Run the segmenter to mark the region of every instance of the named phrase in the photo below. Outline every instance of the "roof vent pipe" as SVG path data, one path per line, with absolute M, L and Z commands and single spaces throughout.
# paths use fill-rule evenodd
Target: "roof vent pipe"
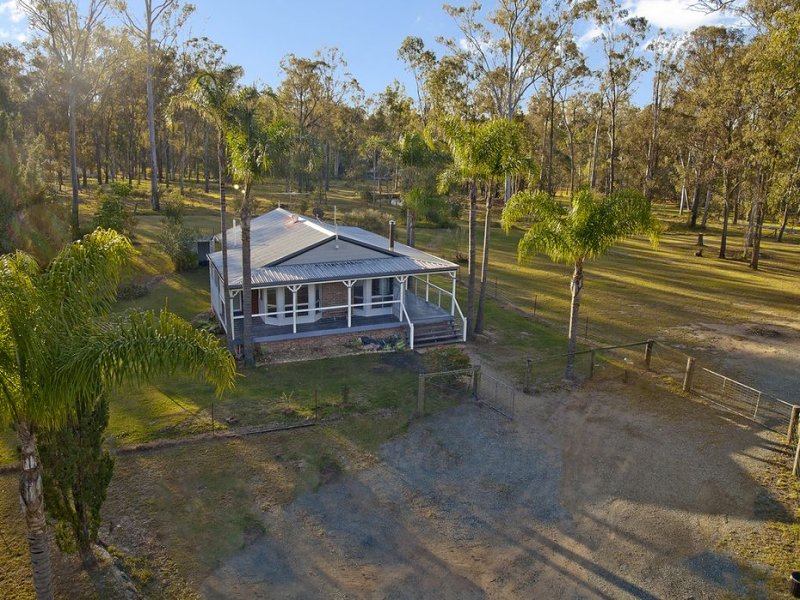
M 396 222 L 393 220 L 389 220 L 389 249 L 393 251 L 395 244 L 395 234 Z

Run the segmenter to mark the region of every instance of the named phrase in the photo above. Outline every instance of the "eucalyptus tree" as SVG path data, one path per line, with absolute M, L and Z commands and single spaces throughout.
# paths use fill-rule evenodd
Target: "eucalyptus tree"
M 662 29 L 648 44 L 647 49 L 653 56 L 652 65 L 654 69 L 652 99 L 650 107 L 651 119 L 651 130 L 647 145 L 647 164 L 644 180 L 644 194 L 648 201 L 652 200 L 655 185 L 656 173 L 658 167 L 660 155 L 660 136 L 662 125 L 662 112 L 670 83 L 674 80 L 677 70 L 677 61 L 680 42 L 677 37 L 667 35 Z
M 426 84 L 430 77 L 432 71 L 436 68 L 437 58 L 433 52 L 425 48 L 423 39 L 409 35 L 403 41 L 398 51 L 398 56 L 407 66 L 414 76 L 418 107 L 418 111 L 421 116 L 423 123 L 426 123 L 431 106 L 430 89 Z
M 462 37 L 438 39 L 453 55 L 459 57 L 473 72 L 480 88 L 487 96 L 490 114 L 509 120 L 513 119 L 525 96 L 543 77 L 559 44 L 570 36 L 575 21 L 590 5 L 585 2 L 564 2 L 560 0 L 545 4 L 537 0 L 501 0 L 495 10 L 482 21 L 482 5 L 478 2 L 459 7 L 445 4 L 443 9 L 455 20 Z M 505 186 L 505 199 L 511 196 L 511 180 L 507 176 Z
M 507 233 L 516 225 L 521 225 L 527 229 L 518 245 L 518 258 L 520 262 L 542 252 L 555 262 L 563 262 L 574 267 L 570 286 L 571 300 L 565 378 L 574 379 L 574 369 L 580 306 L 584 282 L 584 266 L 587 261 L 601 256 L 625 238 L 647 234 L 655 247 L 661 227 L 651 212 L 650 205 L 644 197 L 634 192 L 621 191 L 602 197 L 588 190 L 581 190 L 574 196 L 570 205 L 563 204 L 550 195 L 541 191 L 533 193 L 521 192 L 513 196 L 503 210 L 501 223 Z
M 37 433 L 61 427 L 75 412 L 77 402 L 90 403 L 126 379 L 145 381 L 158 374 L 184 369 L 195 374 L 201 374 L 221 392 L 232 384 L 235 372 L 234 361 L 211 335 L 196 330 L 188 323 L 163 310 L 159 317 L 150 312 L 130 314 L 124 318 L 110 319 L 109 314 L 115 300 L 120 274 L 133 255 L 133 248 L 127 239 L 113 231 L 97 230 L 63 249 L 45 270 L 29 255 L 21 252 L 0 256 L 0 417 L 11 422 L 17 434 L 20 451 L 20 500 L 26 522 L 36 595 L 41 600 L 53 598 L 53 592 L 41 476 L 42 469 L 37 452 Z
M 398 143 L 398 152 L 402 170 L 400 174 L 403 205 L 406 210 L 407 245 L 415 247 L 415 229 L 418 216 L 432 211 L 439 212 L 442 207 L 442 199 L 437 192 L 436 175 L 445 160 L 445 153 L 438 148 L 429 131 L 411 131 L 402 135 Z
M 154 72 L 159 51 L 173 44 L 180 28 L 195 8 L 190 4 L 181 5 L 180 0 L 144 0 L 144 12 L 138 15 L 123 2 L 121 6 L 121 14 L 129 32 L 143 44 L 146 52 L 146 86 L 148 133 L 150 156 L 151 208 L 156 211 L 160 209 L 158 190 L 158 154 L 156 136 L 156 103 L 154 87 Z
M 648 26 L 646 19 L 642 17 L 631 16 L 627 5 L 615 0 L 601 0 L 592 12 L 592 17 L 600 32 L 599 37 L 605 62 L 602 75 L 602 89 L 609 112 L 609 176 L 607 189 L 609 193 L 614 191 L 616 183 L 617 141 L 618 129 L 618 112 L 621 104 L 627 96 L 638 75 L 647 68 L 647 61 L 637 52 L 647 32 Z
M 108 4 L 108 0 L 91 0 L 82 15 L 77 0 L 19 0 L 19 5 L 25 13 L 32 28 L 43 36 L 42 42 L 58 69 L 59 80 L 65 89 L 67 102 L 69 137 L 69 154 L 72 200 L 70 220 L 72 239 L 79 238 L 79 199 L 77 123 L 77 110 L 81 95 L 86 86 L 85 76 L 90 66 L 100 59 L 96 50 L 96 36 L 104 21 L 104 14 Z

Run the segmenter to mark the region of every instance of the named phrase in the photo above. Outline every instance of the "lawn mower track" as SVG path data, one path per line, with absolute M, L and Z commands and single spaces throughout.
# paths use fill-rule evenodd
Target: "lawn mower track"
M 383 445 L 380 464 L 336 480 L 264 514 L 266 533 L 220 566 L 201 585 L 201 594 L 208 598 L 692 598 L 718 598 L 722 593 L 763 595 L 729 557 L 714 550 L 730 531 L 756 527 L 763 509 L 776 510 L 776 504 L 751 476 L 769 453 L 771 442 L 753 429 L 703 405 L 661 392 L 643 383 L 604 382 L 575 390 L 524 398 L 513 423 L 486 408 L 469 403 L 413 424 L 408 433 Z

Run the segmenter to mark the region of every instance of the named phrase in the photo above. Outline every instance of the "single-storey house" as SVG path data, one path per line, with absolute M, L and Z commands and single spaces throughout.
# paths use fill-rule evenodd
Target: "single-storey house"
M 394 238 L 394 222 L 389 222 L 389 238 L 355 227 L 333 225 L 279 208 L 251 220 L 251 270 L 254 343 L 258 344 L 347 333 L 366 335 L 370 332 L 392 330 L 406 337 L 409 346 L 465 340 L 466 321 L 456 298 L 457 264 L 396 242 Z M 235 226 L 227 231 L 229 298 L 224 296 L 222 251 L 209 254 L 211 302 L 214 313 L 225 330 L 232 326 L 234 343 L 242 343 L 243 315 L 242 288 L 243 281 L 241 228 Z

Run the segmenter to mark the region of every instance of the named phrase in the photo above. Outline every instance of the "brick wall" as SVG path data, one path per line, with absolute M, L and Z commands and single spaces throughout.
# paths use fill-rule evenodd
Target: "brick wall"
M 257 344 L 259 353 L 269 362 L 287 362 L 306 359 L 312 359 L 351 354 L 362 352 L 363 348 L 354 343 L 356 339 L 364 336 L 374 339 L 385 339 L 394 336 L 406 336 L 406 327 L 398 324 L 398 326 L 375 330 L 360 332 L 349 332 L 340 334 L 319 336 Z
M 348 291 L 346 286 L 341 282 L 323 284 L 318 288 L 320 295 L 320 307 L 346 305 L 348 300 Z M 322 312 L 322 318 L 346 318 L 347 314 L 347 309 L 335 309 L 337 310 L 325 311 Z

